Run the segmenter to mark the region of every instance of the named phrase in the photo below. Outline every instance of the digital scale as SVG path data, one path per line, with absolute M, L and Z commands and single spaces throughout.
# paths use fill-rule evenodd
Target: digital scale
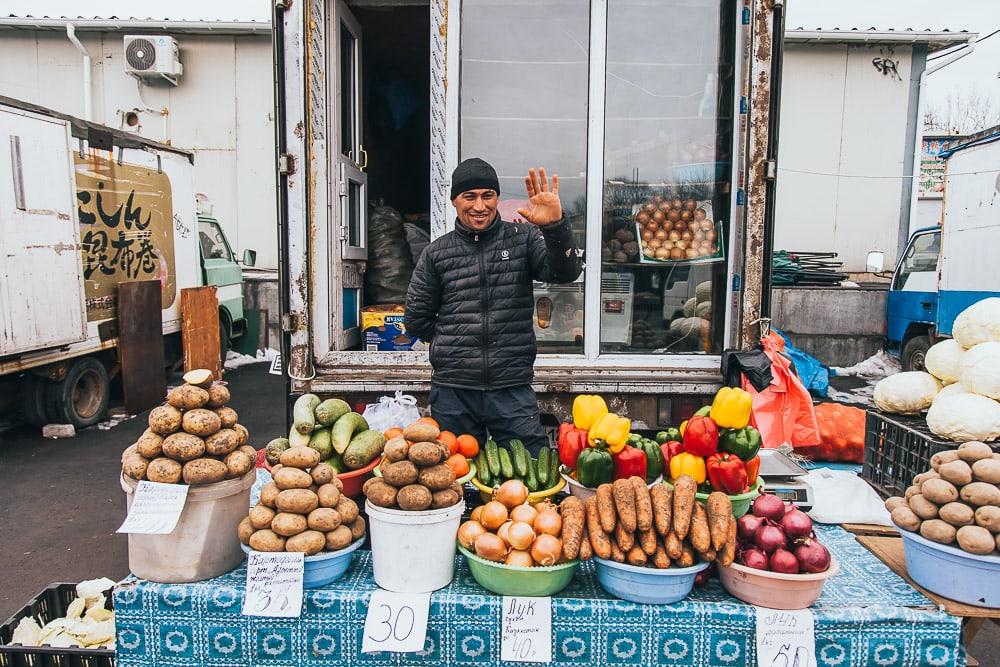
M 803 511 L 807 512 L 812 509 L 813 501 L 813 493 L 811 488 L 805 481 L 798 479 L 809 472 L 783 452 L 781 448 L 777 449 L 761 449 L 759 453 L 761 460 L 759 475 L 764 480 L 764 487 L 767 492 L 777 496 L 784 501 L 793 502 Z

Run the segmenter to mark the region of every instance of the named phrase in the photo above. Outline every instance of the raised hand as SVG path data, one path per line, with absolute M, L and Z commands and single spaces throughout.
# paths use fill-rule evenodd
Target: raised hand
M 537 226 L 543 226 L 557 222 L 562 218 L 562 211 L 561 204 L 558 194 L 558 176 L 554 174 L 552 178 L 552 185 L 550 190 L 545 168 L 539 168 L 537 174 L 535 169 L 531 168 L 525 179 L 525 183 L 529 201 L 529 207 L 518 209 L 517 213 L 527 221 Z

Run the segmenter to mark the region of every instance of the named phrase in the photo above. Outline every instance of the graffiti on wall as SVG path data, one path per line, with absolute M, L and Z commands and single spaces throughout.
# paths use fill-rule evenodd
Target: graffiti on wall
M 894 48 L 890 46 L 880 48 L 880 55 L 873 58 L 872 63 L 875 70 L 881 73 L 884 77 L 888 77 L 902 82 L 902 78 L 899 72 L 899 68 L 900 60 L 893 58 L 894 54 Z

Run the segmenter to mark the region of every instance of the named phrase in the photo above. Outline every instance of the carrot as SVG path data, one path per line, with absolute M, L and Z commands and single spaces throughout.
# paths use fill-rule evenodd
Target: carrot
M 585 510 L 581 501 L 576 496 L 569 496 L 560 504 L 560 513 L 562 517 L 562 526 L 561 533 L 563 544 L 563 556 L 568 561 L 578 557 L 583 536 L 583 531 Z
M 647 562 L 647 554 L 637 545 L 627 552 L 627 563 L 634 566 L 645 566 Z
M 679 559 L 676 560 L 679 567 L 689 567 L 693 566 L 695 562 L 694 553 L 690 545 L 686 541 L 683 545 L 682 553 Z
M 598 513 L 596 496 L 593 496 L 586 501 L 586 511 L 589 542 L 595 555 L 606 560 L 612 557 L 612 547 L 611 542 L 607 535 L 602 528 Z
M 658 542 L 656 550 L 653 556 L 653 563 L 655 568 L 662 569 L 666 569 L 670 567 L 670 559 L 666 552 L 664 546 Z
M 581 539 L 578 557 L 582 561 L 589 560 L 593 554 L 591 544 L 588 536 L 585 533 Z
M 616 542 L 623 552 L 628 552 L 635 544 L 635 540 L 634 533 L 625 530 L 622 524 L 620 522 L 616 527 L 614 533 L 614 541 Z
M 695 502 L 693 515 L 688 538 L 694 550 L 701 554 L 705 553 L 712 545 L 712 541 L 708 521 L 707 513 L 705 508 L 700 502 Z
M 671 560 L 676 560 L 681 557 L 683 550 L 683 543 L 672 530 L 664 539 L 664 546 L 667 554 Z
M 718 552 L 717 560 L 720 565 L 725 566 L 731 565 L 735 557 L 737 529 L 737 523 L 735 518 L 730 514 L 728 521 L 728 527 L 726 540 L 722 550 Z
M 636 512 L 636 527 L 638 531 L 647 531 L 652 529 L 652 505 L 650 493 L 644 478 L 634 476 L 627 479 L 631 485 L 634 493 Z
M 618 546 L 613 540 L 611 543 L 611 559 L 616 562 L 621 563 L 625 562 L 625 554 Z
M 596 500 L 602 529 L 609 534 L 613 532 L 617 521 L 613 496 L 613 486 L 609 483 L 599 485 L 596 491 Z
M 636 530 L 637 525 L 635 496 L 631 484 L 625 479 L 618 479 L 613 484 L 613 492 L 615 508 L 617 512 L 619 522 L 625 532 L 632 533 Z
M 651 501 L 653 512 L 654 527 L 657 533 L 661 536 L 665 536 L 670 532 L 671 526 L 673 495 L 673 489 L 662 484 L 656 484 L 650 491 Z
M 707 513 L 712 545 L 717 551 L 721 550 L 727 539 L 728 525 L 728 519 L 732 517 L 732 505 L 728 496 L 721 492 L 712 492 L 706 502 Z
M 680 540 L 684 540 L 689 531 L 697 485 L 692 477 L 685 475 L 680 475 L 674 485 L 673 510 L 673 531 Z M 672 560 L 675 557 L 671 555 Z
M 639 531 L 638 536 L 638 543 L 647 556 L 652 556 L 655 554 L 657 547 L 657 535 L 655 531 L 651 529 L 647 530 Z

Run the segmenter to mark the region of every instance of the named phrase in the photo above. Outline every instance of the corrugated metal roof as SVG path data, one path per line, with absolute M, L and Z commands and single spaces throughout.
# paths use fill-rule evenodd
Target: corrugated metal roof
M 927 44 L 930 53 L 973 41 L 978 37 L 978 33 L 963 30 L 903 28 L 852 27 L 810 28 L 801 27 L 786 28 L 784 38 L 786 43 L 807 43 L 814 42 L 837 43 L 906 44 L 920 43 Z
M 63 31 L 67 22 L 73 23 L 77 32 L 94 31 L 110 32 L 121 31 L 165 32 L 181 34 L 215 34 L 222 35 L 245 34 L 265 34 L 271 31 L 271 21 L 243 20 L 194 20 L 147 17 L 85 17 L 12 15 L 0 16 L 0 29 L 21 30 Z

